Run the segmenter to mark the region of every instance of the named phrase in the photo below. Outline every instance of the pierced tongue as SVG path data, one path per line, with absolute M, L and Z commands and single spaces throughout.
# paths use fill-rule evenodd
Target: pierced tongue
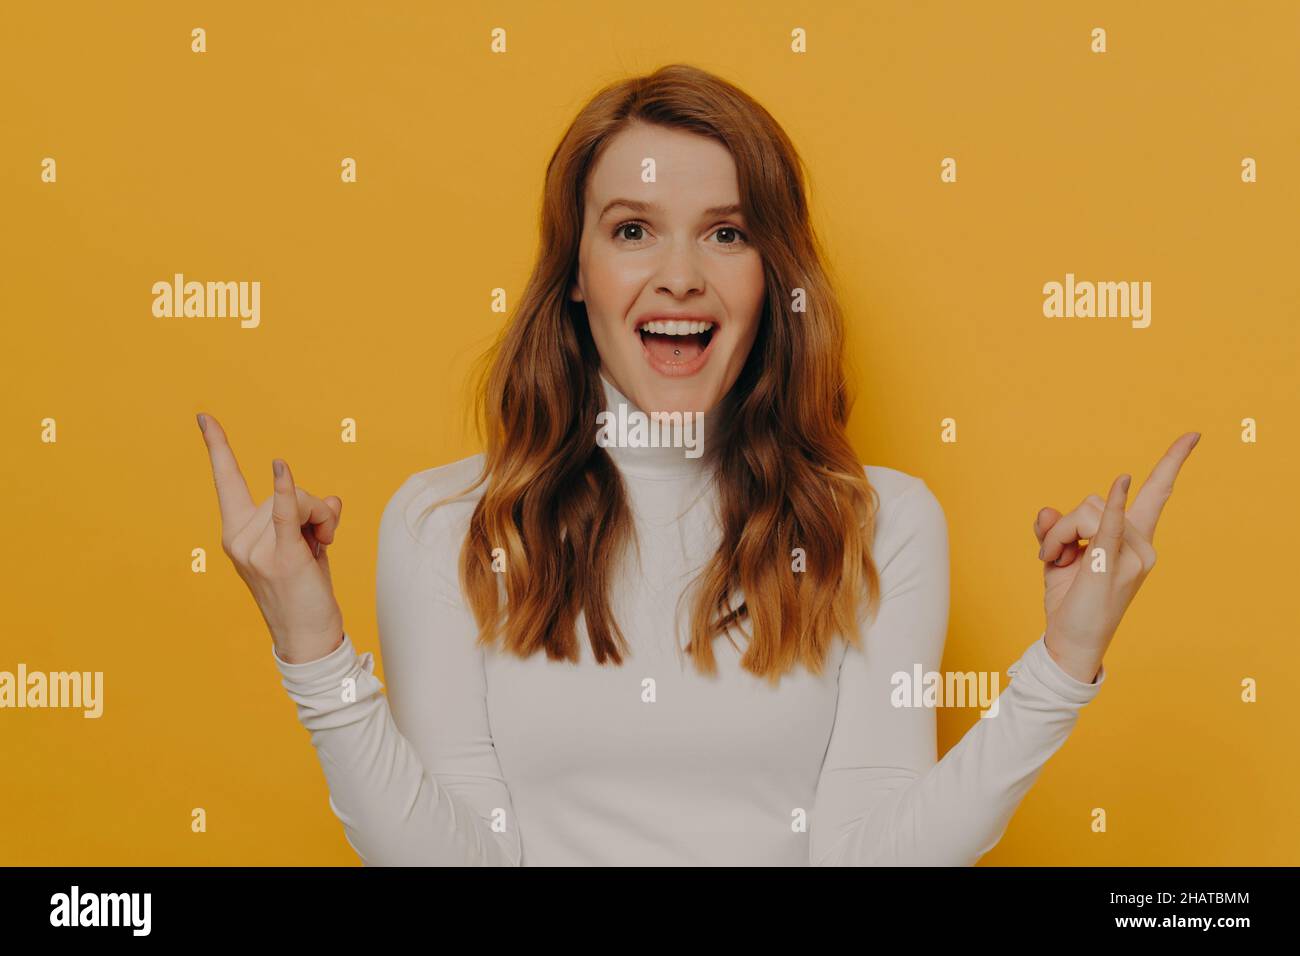
M 657 333 L 642 333 L 647 350 L 659 361 L 670 364 L 682 364 L 694 360 L 703 350 L 703 333 L 692 335 L 668 335 Z

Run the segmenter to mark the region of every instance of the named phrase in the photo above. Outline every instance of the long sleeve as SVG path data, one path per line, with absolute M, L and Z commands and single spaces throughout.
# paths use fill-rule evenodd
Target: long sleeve
M 863 650 L 849 646 L 841 664 L 835 721 L 819 781 L 810 830 L 810 862 L 814 865 L 972 865 L 1000 840 L 1019 804 L 1052 754 L 1064 743 L 1085 704 L 1097 694 L 1105 677 L 1104 668 L 1092 685 L 1066 674 L 1049 655 L 1041 635 L 1008 670 L 1013 679 L 997 698 L 996 712 L 981 716 L 942 760 L 936 760 L 936 715 L 933 706 L 893 706 L 893 674 L 940 671 L 949 607 L 949 559 L 946 520 L 940 504 L 923 480 L 916 479 L 895 499 L 876 536 L 885 546 L 877 556 L 882 582 L 879 615 L 864 628 Z
M 377 623 L 389 690 L 373 675 L 373 653 L 357 654 L 347 633 L 341 646 L 322 659 L 290 665 L 271 652 L 325 772 L 332 810 L 344 825 L 346 839 L 366 865 L 521 865 L 521 841 L 488 726 L 482 649 L 476 645 L 473 616 L 449 591 L 446 575 L 434 569 L 451 556 L 435 550 L 460 547 L 434 515 L 426 526 L 444 528 L 420 539 L 409 524 L 409 505 L 416 487 L 410 478 L 388 503 L 380 523 L 377 568 Z

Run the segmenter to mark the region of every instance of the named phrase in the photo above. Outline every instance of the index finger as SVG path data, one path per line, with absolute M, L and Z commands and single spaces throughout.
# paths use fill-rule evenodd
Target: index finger
M 1142 486 L 1128 512 L 1129 519 L 1149 543 L 1153 539 L 1155 528 L 1165 503 L 1171 495 L 1177 475 L 1199 438 L 1199 433 L 1189 432 L 1177 439 L 1157 463 Z
M 223 528 L 233 533 L 243 527 L 251 517 L 255 509 L 249 490 L 222 427 L 213 416 L 200 413 L 199 422 L 209 454 L 218 498 Z

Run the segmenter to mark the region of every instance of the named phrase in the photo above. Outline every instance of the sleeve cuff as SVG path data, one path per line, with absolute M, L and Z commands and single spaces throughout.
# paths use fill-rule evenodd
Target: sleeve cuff
M 1086 704 L 1096 696 L 1105 680 L 1105 668 L 1102 664 L 1093 684 L 1083 682 L 1065 672 L 1052 657 L 1045 644 L 1045 631 L 1008 670 L 1008 674 L 1014 676 L 1023 670 L 1037 683 L 1045 687 L 1057 696 L 1072 703 Z
M 345 630 L 342 643 L 330 653 L 313 661 L 292 664 L 282 661 L 272 644 L 272 653 L 275 664 L 285 680 L 289 685 L 332 684 L 341 679 L 351 670 L 357 655 L 348 635 Z

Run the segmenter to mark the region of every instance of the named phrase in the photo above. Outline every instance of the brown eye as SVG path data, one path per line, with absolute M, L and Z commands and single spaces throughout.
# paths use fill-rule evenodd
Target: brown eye
M 622 223 L 615 227 L 614 234 L 618 238 L 623 230 L 628 228 L 640 231 L 642 227 L 639 223 L 633 222 Z M 623 234 L 622 237 L 634 242 L 644 237 L 640 235 L 630 236 Z

